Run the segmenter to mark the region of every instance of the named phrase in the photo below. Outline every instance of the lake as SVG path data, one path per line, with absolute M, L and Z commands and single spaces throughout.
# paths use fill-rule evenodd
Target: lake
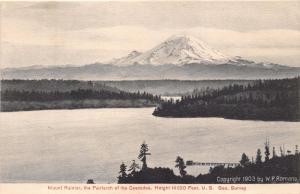
M 284 145 L 286 150 L 291 150 L 294 154 L 295 144 L 300 143 L 300 123 L 294 122 L 274 122 L 233 120 L 218 118 L 163 118 L 151 116 L 154 108 L 138 108 L 108 109 L 51 110 L 20 112 L 0 112 L 0 182 L 5 183 L 9 182 L 14 183 L 46 182 L 57 183 L 84 183 L 89 179 L 94 179 L 96 183 L 116 183 L 121 162 L 129 165 L 133 159 L 137 160 L 140 145 L 144 140 L 148 144 L 151 154 L 147 159 L 149 167 L 159 166 L 174 168 L 174 172 L 179 172 L 174 167 L 176 157 L 180 156 L 187 160 L 191 160 L 199 162 L 239 162 L 242 153 L 245 152 L 250 158 L 255 157 L 257 148 L 261 148 L 263 153 L 264 143 L 267 136 L 270 140 L 271 146 L 275 146 L 279 155 L 279 147 Z M 187 167 L 187 172 L 193 175 L 208 171 L 207 167 L 196 167 Z

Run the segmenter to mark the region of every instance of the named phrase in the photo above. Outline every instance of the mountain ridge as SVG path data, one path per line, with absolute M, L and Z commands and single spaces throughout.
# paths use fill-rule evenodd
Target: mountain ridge
M 1 71 L 1 79 L 67 79 L 90 80 L 152 80 L 167 79 L 190 80 L 202 80 L 206 79 L 210 80 L 217 79 L 254 79 L 285 78 L 299 76 L 300 74 L 300 67 L 288 67 L 284 66 L 284 68 L 266 68 L 261 66 L 259 67 L 240 66 L 229 64 L 231 63 L 216 65 L 206 65 L 194 63 L 195 64 L 187 64 L 180 66 L 170 64 L 162 65 L 137 65 L 137 64 L 125 66 L 119 66 L 108 64 L 95 63 L 78 67 L 56 67 L 36 69 L 32 69 L 20 70 L 16 69 L 12 70 L 5 70 Z
M 184 80 L 223 79 L 258 79 L 281 78 L 295 77 L 300 75 L 300 67 L 292 67 L 271 63 L 251 61 L 238 56 L 233 57 L 225 55 L 211 48 L 201 41 L 191 37 L 183 36 L 173 36 L 157 46 L 143 53 L 135 50 L 128 54 L 127 56 L 116 59 L 108 63 L 96 63 L 79 66 L 65 65 L 63 66 L 49 67 L 34 66 L 25 68 L 12 68 L 2 69 L 1 74 L 1 79 L 68 79 L 91 80 L 137 80 L 174 79 Z

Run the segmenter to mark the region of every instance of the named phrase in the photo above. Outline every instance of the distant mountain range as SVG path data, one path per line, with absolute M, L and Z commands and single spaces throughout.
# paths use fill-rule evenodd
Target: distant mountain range
M 161 79 L 186 79 L 190 80 L 213 79 L 249 79 L 272 78 L 282 78 L 300 76 L 300 68 L 296 67 L 291 67 L 272 63 L 256 62 L 245 59 L 241 57 L 234 57 L 228 56 L 210 47 L 201 41 L 195 38 L 187 36 L 172 36 L 172 37 L 155 47 L 143 53 L 137 51 L 133 51 L 127 56 L 112 60 L 106 63 L 98 63 L 81 66 L 66 66 L 52 67 L 34 66 L 23 68 L 11 68 L 3 69 L 1 73 L 2 79 L 69 79 L 92 80 L 131 80 L 140 79 L 144 80 Z

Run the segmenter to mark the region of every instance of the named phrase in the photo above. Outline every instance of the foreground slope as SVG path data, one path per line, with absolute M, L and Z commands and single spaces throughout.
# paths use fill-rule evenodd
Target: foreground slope
M 148 168 L 138 171 L 133 171 L 128 174 L 119 176 L 118 181 L 119 184 L 151 184 L 155 183 L 166 184 L 273 184 L 296 183 L 300 183 L 300 153 L 290 154 L 291 155 L 274 156 L 268 160 L 251 162 L 245 154 L 246 159 L 245 161 L 241 160 L 239 165 L 235 167 L 226 167 L 222 165 L 211 168 L 209 173 L 205 174 L 200 174 L 197 176 L 188 175 L 184 169 L 186 168 L 184 162 L 179 166 L 185 173 L 180 176 L 175 174 L 173 170 L 169 168 L 163 167 Z M 237 190 L 232 187 L 231 187 L 232 190 Z

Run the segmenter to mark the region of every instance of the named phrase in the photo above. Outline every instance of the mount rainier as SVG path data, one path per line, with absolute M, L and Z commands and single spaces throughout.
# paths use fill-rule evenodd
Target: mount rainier
M 122 65 L 137 64 L 160 65 L 165 64 L 169 64 L 182 65 L 192 63 L 217 64 L 228 62 L 230 59 L 230 57 L 225 55 L 218 51 L 211 48 L 203 42 L 195 38 L 188 36 L 174 36 L 153 48 L 143 53 L 135 51 L 131 52 L 128 56 L 118 59 L 112 61 L 111 64 Z
M 190 36 L 173 36 L 160 44 L 149 50 L 144 52 L 133 51 L 126 56 L 109 61 L 105 63 L 97 63 L 80 66 L 66 66 L 50 67 L 36 66 L 24 68 L 11 68 L 3 69 L 1 73 L 2 79 L 71 79 L 94 80 L 115 80 L 152 79 L 186 79 L 190 80 L 213 79 L 249 79 L 280 78 L 300 76 L 300 68 L 287 66 L 271 63 L 257 62 L 238 57 L 229 56 L 218 51 L 210 47 L 202 41 Z

